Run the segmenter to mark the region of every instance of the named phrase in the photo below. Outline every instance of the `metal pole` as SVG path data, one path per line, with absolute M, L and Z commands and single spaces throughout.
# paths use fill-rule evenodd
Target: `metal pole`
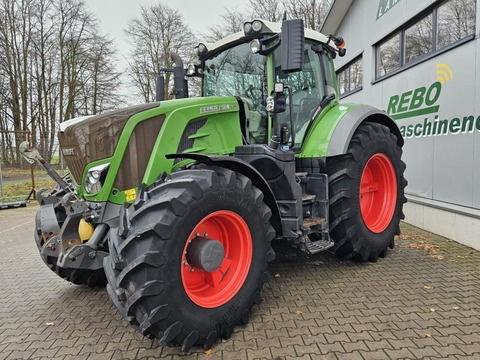
M 60 161 L 61 175 L 63 176 L 65 175 L 64 170 L 64 160 L 63 155 L 61 149 L 59 149 Z
M 31 179 L 32 185 L 31 191 L 29 197 L 28 197 L 29 199 L 32 194 L 34 201 L 36 198 L 35 184 L 34 169 L 34 165 L 32 164 L 30 164 Z M 27 136 L 29 144 L 32 146 L 32 142 L 30 138 L 30 133 L 27 133 Z
M 1 198 L 1 202 L 4 202 L 4 198 L 3 185 L 3 179 L 1 165 L 1 160 L 0 162 L 0 190 Z

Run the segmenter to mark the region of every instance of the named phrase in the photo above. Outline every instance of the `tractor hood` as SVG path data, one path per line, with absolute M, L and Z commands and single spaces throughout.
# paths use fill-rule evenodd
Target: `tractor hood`
M 197 97 L 156 102 L 135 106 L 98 115 L 69 120 L 63 124 L 58 134 L 61 151 L 67 165 L 76 183 L 83 184 L 85 175 L 90 168 L 106 163 L 110 164 L 108 172 L 113 173 L 134 166 L 126 165 L 122 157 L 124 153 L 128 154 L 129 161 L 133 164 L 138 161 L 145 169 L 138 174 L 138 184 L 134 180 L 135 186 L 140 185 L 148 163 L 152 153 L 175 153 L 183 150 L 179 143 L 192 144 L 197 141 L 187 139 L 191 134 L 185 135 L 183 130 L 189 123 L 201 120 L 204 124 L 222 117 L 221 128 L 233 129 L 238 127 L 238 115 L 232 116 L 224 113 L 238 113 L 239 109 L 238 101 L 233 97 L 213 97 L 203 98 Z M 132 177 L 129 173 L 124 173 L 123 178 Z M 210 133 L 210 137 L 216 135 L 216 130 Z M 161 169 L 168 173 L 172 169 Z M 114 185 L 120 185 L 118 180 Z M 228 131 L 224 136 L 228 138 Z
M 151 103 L 105 113 L 99 115 L 82 117 L 69 120 L 61 127 L 58 136 L 61 150 L 67 165 L 76 182 L 80 183 L 83 170 L 87 163 L 112 156 L 123 128 L 128 119 L 133 115 L 139 112 L 156 107 L 158 107 L 159 103 Z

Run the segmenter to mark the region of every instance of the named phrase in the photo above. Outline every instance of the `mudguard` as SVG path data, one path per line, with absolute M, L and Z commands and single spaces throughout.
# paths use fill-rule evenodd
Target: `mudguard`
M 252 166 L 243 160 L 230 156 L 224 156 L 208 155 L 196 153 L 182 153 L 180 154 L 169 154 L 165 156 L 167 159 L 182 158 L 186 158 L 194 160 L 198 163 L 226 168 L 227 169 L 241 173 L 251 179 L 255 186 L 261 190 L 264 195 L 264 201 L 270 208 L 272 212 L 271 222 L 278 235 L 282 233 L 282 229 L 280 211 L 276 199 L 272 190 L 267 182 L 259 172 Z
M 340 155 L 346 153 L 353 135 L 360 124 L 365 121 L 378 123 L 389 127 L 391 131 L 397 138 L 397 144 L 403 147 L 404 141 L 396 122 L 386 113 L 370 105 L 343 104 L 331 108 L 313 125 L 307 136 L 302 152 L 299 157 L 319 157 Z

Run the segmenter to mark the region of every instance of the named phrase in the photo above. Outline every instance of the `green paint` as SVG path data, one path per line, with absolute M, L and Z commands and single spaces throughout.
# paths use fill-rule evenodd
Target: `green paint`
M 408 118 L 416 116 L 434 113 L 438 112 L 439 109 L 439 105 L 435 105 L 437 106 L 428 107 L 420 109 L 396 114 L 392 114 L 391 117 L 396 120 Z
M 395 94 L 390 97 L 386 112 L 391 115 L 392 118 L 397 120 L 416 116 L 434 113 L 438 112 L 439 108 L 439 105 L 435 105 L 438 100 L 441 93 L 442 87 L 441 82 L 433 82 L 427 90 L 424 86 L 411 90 L 405 92 L 400 95 Z
M 453 135 L 470 134 L 476 130 L 480 133 L 480 116 L 476 118 L 472 115 L 468 115 L 463 117 L 455 117 L 451 119 L 440 119 L 438 115 L 435 115 L 434 119 L 424 118 L 423 122 L 419 122 L 415 124 L 400 126 L 400 132 L 404 138 L 413 138 L 443 136 L 451 134 Z
M 390 10 L 402 0 L 379 0 L 379 5 L 378 7 L 376 20 L 377 20 Z
M 297 154 L 297 157 L 303 158 L 314 157 L 324 157 L 327 153 L 329 142 L 337 125 L 346 114 L 354 108 L 360 106 L 357 104 L 343 104 L 339 105 L 338 102 L 334 102 L 321 112 L 306 137 L 303 148 L 301 153 Z
M 174 160 L 164 158 L 168 154 L 176 153 L 184 130 L 190 120 L 207 118 L 205 125 L 195 134 L 189 137 L 194 140 L 192 149 L 186 149 L 185 153 L 198 152 L 213 154 L 229 154 L 234 152 L 235 147 L 242 144 L 242 138 L 240 129 L 238 101 L 232 97 L 209 97 L 207 98 L 193 98 L 165 101 L 155 108 L 135 114 L 127 122 L 122 132 L 113 156 L 108 158 L 89 163 L 84 170 L 82 178 L 83 183 L 87 171 L 94 166 L 107 163 L 111 163 L 107 176 L 100 192 L 92 195 L 86 193 L 81 185 L 77 187 L 78 194 L 88 201 L 108 201 L 118 204 L 125 203 L 125 191 L 119 191 L 113 187 L 118 172 L 131 135 L 138 124 L 155 116 L 165 115 L 165 119 L 156 141 L 142 181 L 148 185 L 152 184 L 158 176 L 164 172 L 168 174 L 172 172 L 174 165 Z M 177 164 L 174 168 L 188 164 L 192 160 L 186 160 Z M 201 111 L 206 108 L 215 110 L 206 114 Z

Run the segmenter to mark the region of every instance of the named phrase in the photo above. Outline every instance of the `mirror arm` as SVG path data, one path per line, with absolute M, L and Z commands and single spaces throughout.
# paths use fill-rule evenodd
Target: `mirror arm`
M 295 144 L 295 133 L 293 115 L 293 96 L 291 87 L 288 85 L 284 85 L 284 88 L 288 90 L 289 102 L 290 123 L 291 131 L 292 143 L 290 147 L 293 148 Z

